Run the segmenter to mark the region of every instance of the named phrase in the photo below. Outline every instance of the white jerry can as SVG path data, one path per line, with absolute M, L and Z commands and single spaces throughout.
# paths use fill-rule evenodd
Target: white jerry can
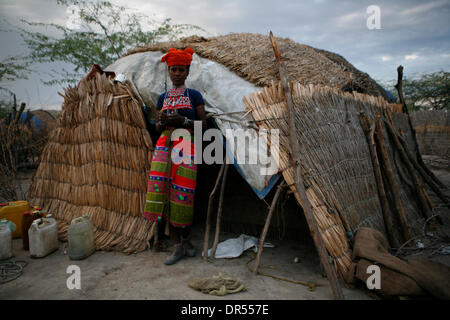
M 59 248 L 58 235 L 57 225 L 56 220 L 51 217 L 51 215 L 46 215 L 48 217 L 34 220 L 31 226 L 28 231 L 29 237 L 29 245 L 30 257 L 35 258 L 42 258 L 55 251 Z
M 12 233 L 7 223 L 7 220 L 3 219 L 1 220 L 0 221 L 0 260 L 4 260 L 9 258 L 13 256 L 12 249 Z
M 80 260 L 84 259 L 92 254 L 95 250 L 94 234 L 93 225 L 86 213 L 82 217 L 76 218 L 72 220 L 68 230 L 68 254 L 70 259 L 75 260 Z

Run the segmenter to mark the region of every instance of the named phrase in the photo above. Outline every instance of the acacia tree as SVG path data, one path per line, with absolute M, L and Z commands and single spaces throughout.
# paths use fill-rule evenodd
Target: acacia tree
M 56 0 L 58 5 L 67 6 L 72 10 L 70 17 L 71 21 L 64 26 L 59 24 L 21 21 L 30 28 L 44 28 L 52 30 L 45 34 L 38 31 L 31 31 L 20 27 L 19 32 L 31 52 L 27 58 L 31 62 L 49 63 L 56 62 L 71 63 L 74 67 L 74 72 L 63 69 L 57 70 L 53 69 L 48 73 L 52 80 L 42 82 L 48 85 L 68 83 L 73 83 L 79 80 L 91 67 L 94 62 L 104 68 L 119 58 L 131 49 L 165 40 L 174 40 L 189 31 L 204 31 L 200 27 L 188 24 L 173 24 L 169 18 L 159 22 L 147 16 L 122 6 L 115 5 L 108 1 L 70 0 Z M 56 32 L 56 36 L 49 35 Z
M 1 119 L 8 115 L 16 105 L 16 97 L 14 92 L 4 86 L 5 83 L 13 81 L 20 79 L 27 79 L 27 73 L 30 71 L 26 62 L 25 63 L 19 55 L 15 57 L 8 57 L 0 61 L 0 119 Z
M 431 108 L 437 110 L 450 109 L 450 73 L 443 71 L 437 72 L 423 75 L 417 79 L 405 79 L 403 82 L 403 89 L 406 103 L 414 109 L 427 109 Z
M 402 90 L 406 105 L 410 110 L 429 109 L 442 110 L 450 108 L 450 72 L 441 71 L 413 77 L 409 77 L 402 80 Z M 395 87 L 396 79 L 391 81 L 379 81 L 380 85 L 385 88 L 398 99 L 398 94 Z

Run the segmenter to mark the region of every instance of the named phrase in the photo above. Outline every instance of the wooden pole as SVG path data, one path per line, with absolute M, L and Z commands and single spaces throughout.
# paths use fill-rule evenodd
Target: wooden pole
M 220 194 L 218 208 L 216 223 L 215 237 L 214 239 L 213 246 L 211 252 L 210 259 L 214 259 L 219 240 L 220 229 L 223 204 L 224 195 L 226 182 L 227 178 L 227 174 L 229 166 L 225 164 L 225 170 L 224 170 L 222 182 Z
M 282 189 L 285 185 L 285 181 L 283 180 L 281 184 L 277 187 L 277 190 L 272 201 L 270 209 L 268 213 L 264 227 L 261 236 L 259 240 L 259 244 L 256 259 L 254 271 L 255 274 L 257 274 L 263 249 L 263 245 L 269 228 L 270 222 L 274 212 Z
M 379 197 L 385 225 L 388 238 L 391 247 L 398 248 L 399 244 L 398 244 L 394 235 L 392 219 L 392 214 L 389 208 L 388 201 L 386 194 L 381 171 L 380 164 L 377 153 L 376 148 L 375 139 L 374 141 L 375 124 L 370 124 L 370 120 L 362 110 L 360 116 L 360 121 L 368 143 L 370 155 L 371 155 L 375 178 L 378 188 Z
M 432 213 L 425 197 L 421 190 L 423 190 L 422 183 L 417 176 L 414 168 L 405 150 L 399 140 L 394 130 L 388 121 L 385 121 L 386 128 L 387 128 L 398 151 L 404 163 L 412 178 L 413 186 L 415 190 L 419 204 L 422 209 L 422 212 L 426 220 L 428 218 L 432 215 Z
M 432 216 L 432 206 L 421 181 L 416 174 L 414 169 L 418 169 L 417 170 L 432 189 L 441 199 L 447 206 L 449 203 L 447 197 L 442 193 L 438 186 L 436 186 L 433 180 L 424 172 L 422 173 L 420 169 L 422 169 L 416 162 L 416 166 L 414 166 L 415 160 L 409 153 L 406 148 L 400 141 L 394 129 L 388 121 L 385 121 L 386 126 L 403 161 L 413 180 L 413 187 L 416 192 L 418 202 L 421 207 L 424 218 L 427 219 Z M 443 223 L 440 217 L 437 217 L 437 219 L 441 224 Z
M 207 212 L 205 231 L 204 239 L 203 254 L 203 261 L 206 262 L 208 258 L 208 252 L 207 254 L 209 241 L 210 223 L 210 219 L 213 201 L 214 198 L 220 181 L 226 166 L 226 160 L 225 158 L 223 163 L 218 174 L 215 185 L 211 193 L 210 193 Z
M 424 163 L 417 143 L 416 132 L 412 124 L 408 109 L 404 98 L 402 86 L 403 70 L 403 66 L 400 65 L 397 69 L 398 78 L 397 80 L 397 84 L 394 86 L 397 90 L 400 102 L 403 106 L 403 113 L 407 114 L 409 126 L 413 136 L 415 152 L 417 161 L 425 172 L 430 176 L 432 180 L 442 188 L 447 188 L 433 173 Z
M 12 109 L 11 122 L 14 123 L 16 118 L 17 112 L 17 101 L 16 96 L 17 95 L 13 94 L 13 105 Z
M 398 213 L 400 222 L 402 229 L 402 233 L 405 240 L 406 241 L 412 238 L 412 234 L 407 221 L 405 211 L 400 199 L 399 190 L 399 186 L 390 162 L 387 152 L 384 139 L 381 120 L 379 119 L 379 115 L 375 115 L 375 120 L 377 139 L 381 155 L 382 162 L 385 170 L 384 171 L 388 180 L 392 193 L 396 209 Z
M 387 122 L 386 121 L 387 126 L 393 133 L 397 138 L 399 143 L 402 147 L 402 149 L 404 149 L 406 155 L 409 159 L 412 164 L 415 168 L 420 174 L 424 180 L 441 200 L 447 205 L 449 204 L 449 200 L 445 194 L 441 191 L 439 187 L 432 178 L 432 177 L 428 175 L 426 171 L 423 168 L 423 166 L 419 165 L 415 158 L 408 151 L 406 146 L 406 142 L 397 135 L 394 128 Z
M 19 123 L 20 118 L 26 106 L 26 105 L 23 101 L 20 106 L 19 110 L 18 110 L 14 120 L 16 122 L 14 123 Z
M 288 108 L 289 120 L 289 135 L 291 146 L 291 153 L 294 169 L 295 167 L 295 186 L 300 198 L 301 205 L 303 209 L 309 228 L 320 258 L 321 263 L 325 270 L 335 299 L 344 299 L 341 287 L 338 282 L 336 272 L 329 259 L 329 255 L 321 238 L 312 210 L 311 205 L 307 197 L 303 179 L 301 174 L 300 147 L 296 133 L 294 108 L 285 69 L 285 63 L 281 61 L 281 55 L 272 33 L 270 31 L 270 38 L 279 67 L 280 79 L 283 85 Z

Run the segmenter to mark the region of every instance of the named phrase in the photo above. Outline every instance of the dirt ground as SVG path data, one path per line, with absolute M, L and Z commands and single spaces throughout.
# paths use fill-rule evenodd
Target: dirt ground
M 0 286 L 0 299 L 124 299 L 155 300 L 159 299 L 174 300 L 192 299 L 199 300 L 221 299 L 240 300 L 320 300 L 333 298 L 328 281 L 322 274 L 318 256 L 312 245 L 302 245 L 292 241 L 278 241 L 266 239 L 276 247 L 264 249 L 260 270 L 264 272 L 278 277 L 296 281 L 304 281 L 320 284 L 314 291 L 309 291 L 306 286 L 283 281 L 260 275 L 255 275 L 247 269 L 247 263 L 255 255 L 249 250 L 236 259 L 217 259 L 212 262 L 203 262 L 199 253 L 193 258 L 186 257 L 173 266 L 163 265 L 168 252 L 153 252 L 149 250 L 144 252 L 127 256 L 121 253 L 97 251 L 85 260 L 77 261 L 70 260 L 66 252 L 66 243 L 60 243 L 59 250 L 44 258 L 38 259 L 30 259 L 28 251 L 22 250 L 21 238 L 13 241 L 14 259 L 27 262 L 22 275 L 17 279 Z M 245 291 L 220 297 L 204 294 L 187 286 L 193 278 L 211 277 L 220 273 L 240 280 L 247 286 Z M 69 276 L 66 269 L 71 265 L 78 265 L 81 271 L 81 289 L 67 289 L 67 280 Z M 366 300 L 373 299 L 374 295 L 364 288 L 342 288 L 347 300 Z M 450 173 L 448 163 L 440 167 L 434 167 L 433 171 L 450 188 Z M 192 241 L 199 252 L 203 244 L 203 226 L 197 226 L 192 229 Z M 220 241 L 239 236 L 240 234 L 222 233 Z M 440 262 L 449 263 L 449 255 L 436 257 Z M 293 262 L 297 256 L 298 263 Z M 252 269 L 254 261 L 249 264 Z
M 287 241 L 272 242 L 276 248 L 265 248 L 262 257 L 261 272 L 296 281 L 306 281 L 324 285 L 311 291 L 305 286 L 278 280 L 260 275 L 256 276 L 248 270 L 246 263 L 254 257 L 252 252 L 248 251 L 238 258 L 230 259 L 217 259 L 212 262 L 203 262 L 199 254 L 192 258 L 186 257 L 173 266 L 167 266 L 163 263 L 168 253 L 147 251 L 127 256 L 121 253 L 97 251 L 85 260 L 71 261 L 65 251 L 66 243 L 61 243 L 59 250 L 44 258 L 31 260 L 27 251 L 22 250 L 21 239 L 15 239 L 13 244 L 15 256 L 13 260 L 21 260 L 28 263 L 21 277 L 8 283 L 0 285 L 0 299 L 168 299 L 193 299 L 197 300 L 212 299 L 265 300 L 279 299 L 288 300 L 292 299 L 301 300 L 332 299 L 332 294 L 327 279 L 322 276 L 319 265 L 319 258 L 312 246 L 300 246 L 295 243 Z M 187 286 L 192 278 L 210 277 L 220 274 L 240 279 L 248 290 L 220 297 L 204 294 Z M 68 290 L 66 283 L 70 274 L 66 273 L 68 265 L 78 265 L 81 270 L 81 289 Z M 371 299 L 368 295 L 362 290 L 343 288 L 346 299 Z M 193 228 L 192 241 L 196 248 L 201 248 L 203 240 L 203 228 Z M 222 234 L 220 241 L 239 236 L 235 234 Z M 298 263 L 293 262 L 295 257 L 299 259 Z M 249 265 L 253 267 L 254 260 Z

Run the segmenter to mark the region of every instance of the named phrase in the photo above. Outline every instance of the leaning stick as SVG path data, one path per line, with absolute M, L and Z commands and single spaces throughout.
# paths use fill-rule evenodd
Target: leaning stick
M 213 246 L 211 252 L 211 256 L 210 254 L 211 259 L 214 259 L 219 240 L 219 235 L 220 231 L 221 221 L 223 202 L 224 195 L 226 182 L 227 179 L 228 165 L 225 165 L 225 170 L 224 170 L 222 182 L 220 194 L 218 208 L 216 223 L 215 237 L 214 239 Z
M 378 114 L 375 117 L 377 139 L 379 147 L 382 157 L 381 157 L 385 171 L 392 193 L 394 200 L 395 206 L 399 215 L 399 218 L 402 229 L 403 236 L 406 241 L 412 238 L 412 234 L 407 221 L 405 211 L 400 199 L 399 190 L 399 186 L 394 174 L 394 172 L 390 163 L 386 148 L 383 133 L 382 124 Z
M 295 120 L 294 107 L 292 99 L 285 69 L 285 63 L 281 61 L 281 55 L 272 33 L 270 31 L 270 41 L 271 41 L 279 68 L 280 79 L 283 85 L 288 108 L 289 120 L 289 136 L 291 147 L 291 153 L 294 169 L 295 167 L 295 188 L 299 195 L 302 207 L 314 242 L 319 254 L 320 260 L 325 270 L 335 299 L 344 299 L 343 293 L 339 285 L 334 267 L 331 265 L 329 257 L 324 244 L 320 235 L 319 230 L 314 217 L 309 200 L 307 197 L 303 179 L 301 173 L 300 148 L 295 128 Z
M 414 145 L 417 161 L 420 165 L 423 171 L 425 171 L 430 178 L 437 184 L 442 188 L 446 188 L 446 186 L 434 175 L 432 171 L 430 171 L 423 161 L 419 148 L 417 143 L 416 132 L 412 124 L 408 109 L 404 98 L 402 86 L 403 70 L 403 66 L 400 65 L 397 69 L 398 78 L 397 80 L 397 84 L 394 86 L 397 90 L 400 102 L 403 106 L 403 112 L 407 115 L 408 119 L 408 123 L 413 136 Z
M 259 242 L 258 250 L 255 264 L 254 273 L 257 274 L 263 249 L 263 245 L 268 231 L 271 219 L 276 207 L 278 200 L 280 194 L 282 189 L 285 185 L 285 181 L 283 180 L 281 184 L 277 187 L 277 190 L 272 201 L 270 209 L 268 214 L 266 220 L 261 236 Z
M 380 164 L 376 150 L 376 146 L 374 138 L 375 127 L 374 123 L 370 124 L 370 120 L 362 110 L 360 116 L 360 122 L 366 136 L 372 161 L 374 172 L 375 177 L 378 188 L 379 197 L 384 220 L 390 246 L 395 248 L 399 246 L 394 235 L 393 229 L 392 218 L 392 214 L 389 208 L 381 171 Z
M 408 158 L 407 153 L 400 142 L 394 130 L 388 121 L 385 121 L 386 127 L 391 136 L 394 143 L 404 163 L 412 178 L 413 182 L 413 186 L 415 190 L 416 196 L 417 194 L 417 199 L 422 209 L 422 213 L 427 220 L 432 214 L 430 208 L 426 199 L 422 191 L 423 191 L 422 183 L 417 176 L 409 157 Z
M 420 174 L 424 180 L 441 200 L 447 205 L 450 203 L 446 195 L 441 191 L 439 187 L 431 177 L 427 173 L 423 168 L 423 167 L 419 165 L 412 155 L 407 151 L 406 147 L 403 146 L 405 143 L 399 139 L 397 134 L 396 134 L 395 130 L 389 122 L 385 121 L 387 127 L 391 133 L 394 138 L 395 136 L 394 142 L 399 145 L 402 150 L 404 150 L 404 154 Z
M 207 262 L 208 255 L 207 251 L 208 251 L 209 236 L 210 228 L 210 219 L 213 201 L 220 181 L 226 166 L 226 162 L 224 158 L 224 161 L 221 167 L 214 187 L 209 197 L 209 198 L 206 221 L 206 226 L 204 238 L 203 255 L 203 261 Z

